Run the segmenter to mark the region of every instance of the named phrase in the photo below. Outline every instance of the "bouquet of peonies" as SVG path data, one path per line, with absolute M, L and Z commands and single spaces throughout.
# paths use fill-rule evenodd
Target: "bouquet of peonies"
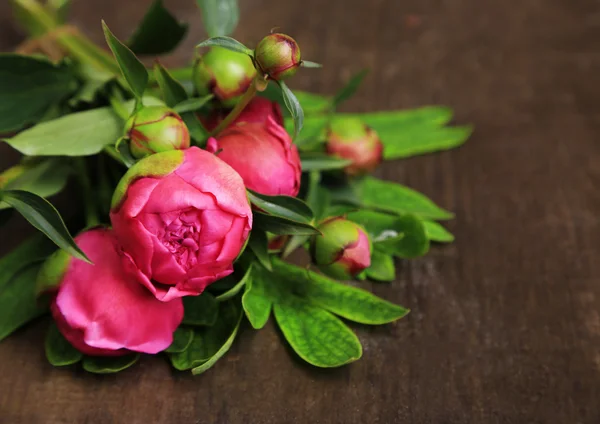
M 451 242 L 454 237 L 435 221 L 449 219 L 453 215 L 407 187 L 368 175 L 384 159 L 395 159 L 458 146 L 469 137 L 470 127 L 446 127 L 452 112 L 444 107 L 426 107 L 414 110 L 357 114 L 337 113 L 337 107 L 354 93 L 366 73 L 357 74 L 335 97 L 290 90 L 284 82 L 301 69 L 321 66 L 302 59 L 297 41 L 281 32 L 268 34 L 251 49 L 228 36 L 237 24 L 238 9 L 235 0 L 197 0 L 210 38 L 199 44 L 192 67 L 168 70 L 158 62 L 149 70 L 136 56 L 156 56 L 170 51 L 182 40 L 187 30 L 156 0 L 127 44 L 118 40 L 103 22 L 109 54 L 64 21 L 68 1 L 11 0 L 16 18 L 31 35 L 15 52 L 0 54 L 0 130 L 4 142 L 24 155 L 20 163 L 0 174 L 0 205 L 3 225 L 9 212 L 17 211 L 42 233 L 25 242 L 0 260 L 0 339 L 49 310 L 53 319 L 45 341 L 46 358 L 56 367 L 82 362 L 84 370 L 99 373 L 117 372 L 133 364 L 141 354 L 165 354 L 176 369 L 203 373 L 229 350 L 245 317 L 254 329 L 263 328 L 272 312 L 284 338 L 301 358 L 318 367 L 335 367 L 360 359 L 362 350 L 359 340 L 340 318 L 368 325 L 388 324 L 404 316 L 408 310 L 340 280 L 394 281 L 394 258 L 413 258 L 426 254 L 430 241 Z M 66 222 L 46 199 L 62 191 L 70 177 L 78 184 L 70 192 Z M 284 261 L 293 251 L 305 248 L 313 263 L 303 268 Z

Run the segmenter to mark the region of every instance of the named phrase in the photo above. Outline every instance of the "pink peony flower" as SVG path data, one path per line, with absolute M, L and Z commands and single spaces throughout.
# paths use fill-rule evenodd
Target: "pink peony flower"
M 208 140 L 207 151 L 218 152 L 218 157 L 227 163 L 239 173 L 243 179 L 247 188 L 266 195 L 279 195 L 296 196 L 300 188 L 301 165 L 297 147 L 293 145 L 290 137 L 282 126 L 278 125 L 272 116 L 268 116 L 265 123 L 243 123 L 230 127 L 219 134 L 216 139 L 212 138 Z
M 250 102 L 243 110 L 237 118 L 232 122 L 231 126 L 241 123 L 260 123 L 265 124 L 270 115 L 278 125 L 283 126 L 284 122 L 280 106 L 277 102 L 273 102 L 267 99 L 260 97 L 254 97 Z M 230 111 L 215 110 L 207 117 L 201 119 L 207 130 L 212 131 L 227 115 Z
M 252 226 L 252 215 L 242 178 L 228 165 L 214 155 L 195 147 L 182 151 L 173 151 L 155 154 L 138 162 L 128 171 L 119 184 L 114 194 L 110 217 L 116 235 L 125 253 L 125 266 L 137 274 L 139 279 L 159 300 L 166 301 L 186 295 L 198 295 L 211 283 L 232 273 L 232 264 L 243 249 Z
M 164 350 L 172 343 L 173 333 L 183 319 L 183 306 L 180 298 L 169 302 L 161 302 L 137 282 L 135 277 L 126 273 L 122 266 L 121 252 L 112 230 L 97 228 L 81 234 L 74 239 L 80 247 L 94 263 L 93 265 L 71 257 L 63 251 L 56 252 L 44 265 L 38 278 L 41 291 L 58 291 L 51 304 L 51 311 L 59 330 L 72 345 L 85 354 L 107 356 L 121 355 L 133 351 L 153 354 Z

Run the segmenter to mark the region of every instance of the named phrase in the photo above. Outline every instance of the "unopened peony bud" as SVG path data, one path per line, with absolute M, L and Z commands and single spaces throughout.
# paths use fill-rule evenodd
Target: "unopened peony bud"
M 227 49 L 219 47 L 214 47 L 196 61 L 193 71 L 193 81 L 197 92 L 201 95 L 213 94 L 217 100 L 221 102 L 223 106 L 231 108 L 237 104 L 241 96 L 246 92 L 253 80 L 256 74 L 256 70 L 249 56 L 245 54 L 231 51 Z
M 294 39 L 285 34 L 275 33 L 267 36 L 262 39 L 255 50 L 255 60 L 260 70 L 270 78 L 274 80 L 283 80 L 293 76 L 301 65 L 301 55 L 299 46 Z
M 163 106 L 148 106 L 141 109 L 137 112 L 127 121 L 125 129 L 128 138 L 131 153 L 134 157 L 139 159 L 155 153 L 173 150 L 182 150 L 190 147 L 190 137 L 188 129 L 180 116 L 172 110 Z
M 345 172 L 350 175 L 360 175 L 374 170 L 382 160 L 383 146 L 376 131 L 365 125 L 360 119 L 354 118 L 341 118 L 333 121 L 328 131 L 327 138 L 327 151 L 330 155 L 353 161 L 345 168 Z
M 346 280 L 354 277 L 362 271 L 370 266 L 371 247 L 368 237 L 364 229 L 357 224 L 342 217 L 336 217 L 323 222 L 318 228 L 322 234 L 314 237 L 312 244 L 312 255 L 315 263 L 323 273 L 332 277 Z

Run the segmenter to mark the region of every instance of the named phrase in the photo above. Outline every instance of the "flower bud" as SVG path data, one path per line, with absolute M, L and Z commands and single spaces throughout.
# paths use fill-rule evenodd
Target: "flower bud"
M 155 153 L 173 150 L 181 150 L 189 148 L 190 144 L 190 137 L 188 129 L 182 119 L 177 113 L 165 106 L 148 106 L 141 109 L 137 112 L 127 121 L 125 129 L 126 134 L 129 139 L 129 145 L 131 153 L 134 157 L 139 159 Z
M 245 54 L 231 51 L 227 49 L 219 47 L 213 47 L 205 54 L 200 57 L 194 65 L 193 74 L 193 81 L 197 92 L 201 95 L 213 94 L 225 107 L 230 108 L 234 107 L 238 102 L 241 96 L 246 92 L 253 80 L 256 74 L 256 70 L 250 57 Z
M 336 217 L 325 221 L 318 228 L 322 234 L 314 237 L 312 244 L 312 252 L 313 260 L 323 273 L 334 278 L 347 280 L 352 278 L 370 266 L 371 249 L 369 239 L 364 229 L 357 224 L 342 217 Z
M 209 138 L 207 145 L 207 150 L 213 153 L 219 152 L 218 157 L 237 171 L 242 178 L 246 187 L 259 193 L 272 196 L 277 195 L 296 196 L 300 190 L 301 164 L 298 149 L 292 142 L 291 138 L 284 128 L 277 124 L 272 116 L 268 116 L 266 123 L 240 123 L 230 127 L 218 134 L 216 138 Z
M 376 131 L 364 124 L 360 119 L 354 118 L 340 118 L 333 121 L 328 131 L 326 149 L 330 155 L 353 161 L 345 168 L 345 172 L 349 175 L 360 175 L 374 170 L 382 160 L 383 146 Z
M 275 33 L 265 37 L 260 41 L 255 50 L 255 60 L 260 70 L 270 78 L 274 80 L 283 80 L 294 75 L 301 64 L 301 55 L 299 46 L 293 38 L 285 34 Z

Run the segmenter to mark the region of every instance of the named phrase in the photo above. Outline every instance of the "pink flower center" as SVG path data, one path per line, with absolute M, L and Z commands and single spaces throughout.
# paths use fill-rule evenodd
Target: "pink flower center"
M 167 227 L 161 241 L 166 248 L 173 254 L 177 262 L 186 270 L 188 270 L 197 264 L 197 253 L 200 247 L 200 241 L 201 225 L 194 212 L 182 212 L 179 217 L 173 220 Z

